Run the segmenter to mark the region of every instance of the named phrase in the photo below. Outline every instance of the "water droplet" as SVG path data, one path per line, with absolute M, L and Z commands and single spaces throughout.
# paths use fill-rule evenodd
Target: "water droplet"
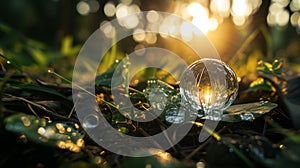
M 76 141 L 76 145 L 79 147 L 83 147 L 84 145 L 84 140 L 81 138 L 80 138 Z
M 24 116 L 22 116 L 21 119 L 23 123 L 24 126 L 29 127 L 31 124 L 31 122 L 28 117 Z
M 67 127 L 66 131 L 69 132 L 71 132 L 73 130 L 69 127 Z
M 268 101 L 260 101 L 260 104 L 263 105 L 269 103 Z
M 168 102 L 168 96 L 161 88 L 157 87 L 147 87 L 143 92 L 145 93 L 146 97 L 150 103 L 152 109 L 159 110 L 161 110 L 160 111 L 164 109 Z
M 59 132 L 59 133 L 64 134 L 65 133 L 65 129 L 62 123 L 56 123 L 55 125 Z
M 37 130 L 38 134 L 42 135 L 46 133 L 46 132 L 45 128 L 41 127 L 39 129 L 38 127 L 38 132 Z
M 99 124 L 99 120 L 98 116 L 94 114 L 89 114 L 91 115 L 88 115 L 84 118 L 83 123 L 83 127 L 85 128 L 89 128 L 91 129 L 97 127 Z
M 233 152 L 233 148 L 230 148 L 228 149 L 231 154 Z
M 185 101 L 189 103 L 191 108 L 198 110 L 203 111 L 205 116 L 210 119 L 215 120 L 220 120 L 222 115 L 223 111 L 231 105 L 235 99 L 237 95 L 238 87 L 238 81 L 236 76 L 233 70 L 227 65 L 223 62 L 217 59 L 205 58 L 192 63 L 185 71 L 181 79 L 180 86 L 180 92 Z
M 241 120 L 248 121 L 253 121 L 255 118 L 253 114 L 251 113 L 242 113 L 244 114 L 240 114 L 240 116 Z
M 170 123 L 174 123 L 176 124 L 181 123 L 185 121 L 185 112 L 180 110 L 179 108 L 171 108 L 167 110 L 165 114 L 165 120 Z
M 279 149 L 284 149 L 286 147 L 282 144 L 280 144 L 279 147 Z
M 11 63 L 8 59 L 6 62 L 7 64 L 11 64 Z
M 52 69 L 48 69 L 47 72 L 49 73 L 53 73 L 55 71 Z

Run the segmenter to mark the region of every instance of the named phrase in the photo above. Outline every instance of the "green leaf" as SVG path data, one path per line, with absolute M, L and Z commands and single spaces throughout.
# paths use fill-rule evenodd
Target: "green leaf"
M 37 63 L 39 64 L 37 65 L 47 65 L 48 62 L 47 57 L 44 52 L 43 53 L 40 49 L 30 48 L 29 47 L 29 52 L 30 52 L 33 58 L 36 62 Z
M 276 59 L 276 61 L 275 59 L 272 65 L 272 70 L 275 74 L 280 75 L 282 72 L 282 61 Z
M 129 129 L 126 127 L 120 127 L 119 126 L 118 131 L 125 134 L 129 132 Z
M 97 85 L 101 85 L 111 87 L 115 87 L 121 84 L 122 84 L 122 83 L 124 79 L 122 75 L 122 72 L 115 72 L 116 69 L 120 62 L 117 59 L 114 64 L 105 72 L 97 76 L 96 75 L 95 84 Z M 117 78 L 116 82 L 112 85 L 112 78 L 114 74 L 115 73 L 116 73 Z
M 269 62 L 260 61 L 258 66 L 257 66 L 256 70 L 262 72 L 266 74 L 271 74 L 272 72 L 272 64 L 268 63 Z
M 20 66 L 21 65 L 19 65 L 14 61 L 5 56 L 0 53 L 0 57 L 1 57 L 7 61 L 9 61 L 14 67 L 14 68 L 20 72 L 22 72 L 22 70 Z
M 21 89 L 27 90 L 36 91 L 47 94 L 48 95 L 53 95 L 64 99 L 69 100 L 67 97 L 61 94 L 53 89 L 47 88 L 47 87 L 31 85 L 32 84 L 25 84 L 20 82 L 14 81 L 8 83 L 9 86 L 13 86 Z
M 259 64 L 256 69 L 257 69 L 257 71 L 263 72 L 265 74 L 273 74 L 280 75 L 282 72 L 282 65 L 283 65 L 281 60 L 278 60 L 276 58 L 272 64 L 268 62 L 260 61 Z
M 240 104 L 231 106 L 223 112 L 222 121 L 229 122 L 251 121 L 252 121 L 264 114 L 268 113 L 269 112 L 273 109 L 277 107 L 277 104 L 265 101 L 261 101 L 261 102 L 250 103 L 244 104 Z
M 250 86 L 250 90 L 254 91 L 261 90 L 272 91 L 272 84 L 268 81 L 267 81 L 263 78 L 259 78 L 255 80 L 256 81 L 251 82 Z
M 63 38 L 61 45 L 61 53 L 64 55 L 70 56 L 71 55 L 77 55 L 75 54 L 79 53 L 81 46 L 72 46 L 73 44 L 73 37 L 69 36 L 67 36 Z
M 18 113 L 5 118 L 4 122 L 6 130 L 25 136 L 29 141 L 33 142 L 47 146 L 53 147 L 57 147 L 62 149 L 66 149 L 75 152 L 79 152 L 84 145 L 83 135 L 81 135 L 78 131 L 79 126 L 75 123 L 69 123 L 69 124 L 57 122 L 51 122 L 44 119 L 40 118 L 34 116 L 21 113 Z

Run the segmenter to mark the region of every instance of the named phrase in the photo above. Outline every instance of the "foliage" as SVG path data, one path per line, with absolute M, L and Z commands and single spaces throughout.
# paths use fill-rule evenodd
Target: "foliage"
M 86 158 L 86 154 L 93 152 L 89 147 L 93 146 L 94 150 L 100 150 L 99 147 L 94 146 L 89 138 L 84 136 L 81 126 L 76 124 L 78 122 L 76 118 L 72 113 L 68 114 L 71 109 L 64 110 L 65 107 L 61 106 L 57 100 L 66 102 L 70 102 L 68 95 L 70 94 L 69 87 L 51 84 L 40 81 L 36 84 L 29 83 L 11 78 L 4 83 L 4 93 L 3 97 L 5 110 L 5 119 L 4 126 L 7 131 L 16 133 L 27 141 L 51 147 L 65 149 L 75 152 L 84 153 L 80 158 Z M 158 108 L 157 104 L 149 104 L 149 97 L 147 89 L 157 89 L 162 91 L 169 97 L 165 106 L 167 110 L 179 106 L 180 100 L 178 86 L 169 84 L 154 78 L 145 83 L 140 82 L 135 88 L 128 86 L 132 102 L 141 102 L 134 105 L 138 108 Z M 248 122 L 259 122 L 260 117 L 267 114 L 272 111 L 276 104 L 265 102 L 231 106 L 224 115 L 223 120 L 237 123 Z M 165 152 L 164 155 L 168 155 L 169 162 L 161 161 L 161 156 L 158 155 L 139 159 L 133 158 L 124 159 L 123 167 L 133 166 L 131 165 L 142 166 L 150 165 L 154 167 L 194 167 L 189 164 L 183 164 L 172 157 L 181 154 L 171 150 L 170 153 Z M 111 122 L 120 132 L 132 135 L 141 134 L 136 130 L 147 130 L 151 135 L 157 131 L 156 127 L 151 126 L 151 129 L 146 125 L 118 117 L 119 114 L 115 111 L 115 107 L 111 106 L 112 114 L 106 116 Z M 234 153 L 248 163 L 259 154 L 248 153 L 243 149 L 236 148 L 235 145 L 240 145 L 234 143 L 225 136 L 214 133 L 214 137 L 228 148 L 234 149 Z M 105 160 L 115 155 L 108 155 L 102 156 L 98 154 L 94 154 L 86 159 L 71 163 L 64 163 L 60 166 L 89 166 L 94 165 L 98 167 L 104 166 L 108 166 Z M 109 114 L 106 102 L 112 103 L 109 98 L 109 93 L 105 92 L 105 88 L 110 86 L 109 83 L 97 83 L 98 95 L 102 93 L 108 94 L 99 99 L 99 105 L 105 113 Z M 16 109 L 12 108 L 10 104 L 20 101 L 26 103 L 28 108 L 22 108 L 22 111 L 18 110 L 18 113 L 14 112 Z M 164 112 L 157 122 L 158 127 L 166 127 L 169 123 L 165 121 Z M 250 114 L 257 119 L 251 118 L 250 120 L 241 118 L 246 114 Z M 110 75 L 113 70 L 112 69 L 100 75 Z M 95 160 L 102 160 L 99 164 L 95 164 Z M 57 112 L 63 109 L 66 113 Z M 194 136 L 188 136 L 191 141 Z M 8 113 L 7 109 L 14 110 Z M 28 113 L 36 115 L 37 116 L 28 115 Z M 250 143 L 255 143 L 255 139 Z M 109 76 L 105 77 L 109 80 Z M 44 119 L 43 116 L 48 119 Z M 182 145 L 188 145 L 183 143 Z M 248 166 L 253 164 L 247 164 Z
M 26 139 L 32 142 L 40 143 L 41 144 L 54 147 L 58 147 L 62 149 L 66 149 L 75 152 L 80 152 L 81 148 L 84 146 L 84 142 L 82 138 L 83 136 L 76 130 L 79 126 L 73 123 L 62 123 L 56 122 L 46 121 L 46 119 L 34 117 L 35 116 L 28 115 L 21 113 L 15 114 L 6 118 L 4 122 L 6 130 L 17 133 L 21 135 Z
M 72 46 L 72 38 L 68 36 L 63 39 L 61 46 L 61 52 L 49 49 L 44 43 L 28 38 L 17 31 L 11 28 L 3 23 L 0 23 L 0 34 L 1 36 L 0 47 L 2 50 L 2 54 L 7 58 L 18 65 L 19 68 L 22 63 L 22 67 L 31 67 L 31 68 L 35 67 L 39 69 L 45 71 L 48 66 L 55 63 L 59 60 L 61 60 L 65 57 L 72 56 L 79 52 L 80 46 Z
M 287 165 L 291 167 L 297 167 L 299 163 L 299 151 L 300 137 L 295 128 L 300 128 L 299 97 L 299 77 L 286 80 L 284 65 L 281 60 L 276 60 L 272 63 L 261 61 L 256 68 L 258 79 L 240 82 L 241 89 L 236 104 L 228 108 L 224 113 L 218 128 L 214 131 L 203 125 L 203 118 L 198 118 L 193 122 L 194 126 L 184 139 L 166 152 L 162 152 L 154 156 L 141 158 L 131 158 L 119 156 L 108 151 L 95 144 L 80 125 L 73 107 L 71 88 L 69 80 L 53 71 L 50 72 L 44 81 L 28 75 L 30 68 L 37 68 L 39 72 L 44 72 L 54 63 L 63 59 L 71 59 L 70 55 L 76 55 L 79 51 L 79 46 L 73 44 L 72 36 L 66 36 L 62 41 L 59 49 L 53 49 L 40 42 L 31 39 L 22 35 L 4 24 L 0 24 L 1 36 L 5 39 L 0 41 L 2 62 L 1 75 L 0 133 L 4 140 L 1 146 L 0 158 L 4 158 L 0 163 L 0 167 L 20 166 L 26 163 L 26 167 L 35 167 L 39 166 L 52 167 L 189 167 L 194 167 L 198 161 L 210 167 L 279 167 Z M 120 64 L 120 59 L 125 58 L 124 54 L 119 52 L 115 44 L 106 55 L 99 68 L 95 81 L 96 94 L 95 98 L 106 119 L 117 130 L 125 134 L 136 136 L 148 136 L 153 135 L 166 129 L 172 124 L 181 124 L 185 120 L 191 119 L 184 112 L 178 113 L 178 107 L 182 106 L 178 83 L 169 82 L 172 76 L 160 69 L 147 69 L 141 72 L 135 77 L 140 80 L 133 84 L 129 83 L 127 65 L 131 60 L 126 60 L 124 65 Z M 135 107 L 142 110 L 146 113 L 152 109 L 164 107 L 163 113 L 156 119 L 147 123 L 139 123 L 125 117 L 119 113 L 110 89 L 119 89 L 125 87 L 126 92 L 121 96 L 129 96 Z M 197 139 L 201 129 L 211 133 L 213 137 L 200 144 Z M 151 95 L 149 91 L 155 91 L 162 95 L 166 95 L 166 99 Z M 49 82 L 58 77 L 68 84 Z M 172 117 L 176 118 L 175 122 L 165 119 L 173 109 Z M 125 73 L 115 71 L 118 66 L 124 66 Z M 117 82 L 112 84 L 111 79 L 114 74 L 119 77 Z M 125 107 L 129 114 L 135 115 L 134 109 Z M 249 65 L 254 64 L 254 58 Z M 21 162 L 14 162 L 15 158 Z
M 282 65 L 283 65 L 282 61 L 276 59 L 272 64 L 268 62 L 260 61 L 256 69 L 257 71 L 262 73 L 266 75 L 272 75 L 278 78 L 280 78 L 280 77 L 282 73 Z M 266 79 L 262 77 L 261 77 L 257 79 L 250 84 L 250 88 L 255 91 L 255 90 L 259 90 L 274 91 L 275 89 L 270 82 Z
M 252 121 L 264 114 L 268 113 L 269 112 L 273 109 L 277 107 L 277 104 L 273 103 L 267 102 L 262 101 L 262 102 L 249 103 L 245 104 L 234 105 L 228 108 L 223 114 L 222 121 L 231 122 L 250 121 Z

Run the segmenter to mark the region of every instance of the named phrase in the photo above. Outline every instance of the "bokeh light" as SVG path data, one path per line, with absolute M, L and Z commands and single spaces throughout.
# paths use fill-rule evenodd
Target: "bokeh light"
M 132 0 L 121 0 L 122 3 L 126 5 L 130 5 L 132 2 Z
M 291 11 L 296 12 L 294 11 L 299 11 L 300 9 L 300 0 L 292 0 L 291 4 L 290 2 L 290 7 Z
M 192 28 L 190 23 L 186 22 L 185 22 L 181 25 L 180 30 L 181 36 L 183 39 L 183 40 L 187 41 L 191 41 L 193 37 L 193 32 L 189 30 L 193 29 Z
M 104 9 L 104 14 L 109 17 L 113 17 L 114 16 L 116 12 L 116 8 L 114 4 L 109 2 L 110 3 L 105 4 Z
M 146 53 L 145 46 L 142 44 L 137 44 L 134 49 L 136 54 L 136 55 L 141 56 L 142 56 Z
M 283 10 L 277 13 L 276 14 L 275 19 L 276 23 L 280 26 L 286 26 L 288 24 L 289 20 L 289 12 L 287 10 Z
M 95 13 L 99 10 L 100 6 L 98 1 L 96 0 L 89 0 L 88 3 L 90 9 L 90 13 Z
M 88 3 L 83 1 L 81 1 L 77 4 L 76 8 L 79 14 L 84 15 L 88 15 L 90 11 L 90 7 Z
M 231 5 L 230 0 L 212 0 L 210 4 L 210 8 L 213 13 L 217 15 L 219 15 L 226 18 L 227 17 L 229 16 L 230 12 L 230 7 Z
M 250 15 L 252 11 L 251 12 L 250 4 L 248 0 L 233 0 L 232 5 L 232 15 L 235 17 L 239 17 L 239 18 L 248 16 Z
M 153 44 L 157 42 L 157 35 L 153 35 L 140 31 L 146 28 L 152 31 L 159 31 L 161 37 L 165 38 L 169 36 L 181 36 L 185 41 L 189 41 L 196 36 L 203 35 L 211 31 L 217 30 L 219 26 L 223 22 L 225 18 L 229 18 L 232 16 L 233 23 L 237 26 L 242 26 L 246 24 L 249 19 L 248 18 L 257 11 L 257 9 L 261 6 L 262 2 L 261 0 L 222 0 L 200 1 L 193 0 L 189 1 L 175 1 L 171 12 L 179 16 L 193 24 L 202 31 L 201 35 L 194 30 L 186 23 L 181 23 L 168 17 L 164 18 L 157 11 L 153 10 L 148 11 L 146 17 L 148 23 L 141 22 L 141 20 L 145 18 L 139 18 L 133 14 L 141 11 L 140 7 L 136 3 L 135 1 L 129 0 L 121 0 L 119 4 L 115 4 L 111 2 L 104 3 L 104 14 L 108 17 L 116 17 L 120 25 L 128 29 L 132 29 L 133 33 L 133 38 L 136 42 L 140 43 Z M 280 25 L 286 24 L 286 12 L 280 14 L 280 16 L 284 16 L 284 19 L 279 19 Z
M 300 17 L 300 13 L 298 12 L 296 12 L 292 14 L 290 20 L 290 21 L 293 27 L 294 26 L 298 26 L 299 19 Z
M 144 30 L 142 29 L 135 29 L 133 33 L 133 39 L 137 42 L 141 42 L 145 40 L 146 35 Z
M 107 21 L 103 21 L 100 25 L 100 28 L 107 38 L 113 38 L 115 29 L 111 23 Z
M 85 16 L 91 13 L 95 13 L 99 11 L 100 6 L 99 1 L 95 0 L 91 0 L 87 1 L 79 1 L 76 6 L 76 9 L 79 14 Z
M 129 14 L 128 11 L 128 6 L 122 3 L 121 2 L 118 6 L 117 4 L 116 15 L 117 18 L 121 18 L 127 16 Z
M 290 22 L 292 26 L 294 26 L 298 31 L 300 28 L 300 13 L 299 15 L 300 7 L 300 0 L 272 0 L 270 5 L 269 8 L 269 12 L 267 18 L 267 22 L 269 26 L 277 26 L 282 28 L 283 27 L 287 27 L 287 26 L 289 23 Z
M 146 16 L 147 20 L 151 23 L 155 23 L 159 21 L 160 17 L 158 13 L 159 12 L 157 12 L 153 10 L 152 10 L 148 12 Z
M 151 44 L 155 44 L 157 40 L 157 37 L 155 33 L 146 33 L 145 40 L 146 43 Z

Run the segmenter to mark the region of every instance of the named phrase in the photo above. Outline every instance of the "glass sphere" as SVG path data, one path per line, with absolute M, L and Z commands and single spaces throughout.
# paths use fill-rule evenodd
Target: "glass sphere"
M 185 101 L 189 104 L 189 107 L 199 111 L 198 115 L 199 117 L 203 116 L 208 119 L 215 120 L 220 120 L 222 116 L 224 110 L 230 106 L 236 98 L 238 89 L 238 83 L 237 78 L 233 70 L 227 65 L 223 62 L 217 59 L 208 58 L 204 58 L 193 63 L 186 69 L 180 81 L 180 92 L 183 99 Z

